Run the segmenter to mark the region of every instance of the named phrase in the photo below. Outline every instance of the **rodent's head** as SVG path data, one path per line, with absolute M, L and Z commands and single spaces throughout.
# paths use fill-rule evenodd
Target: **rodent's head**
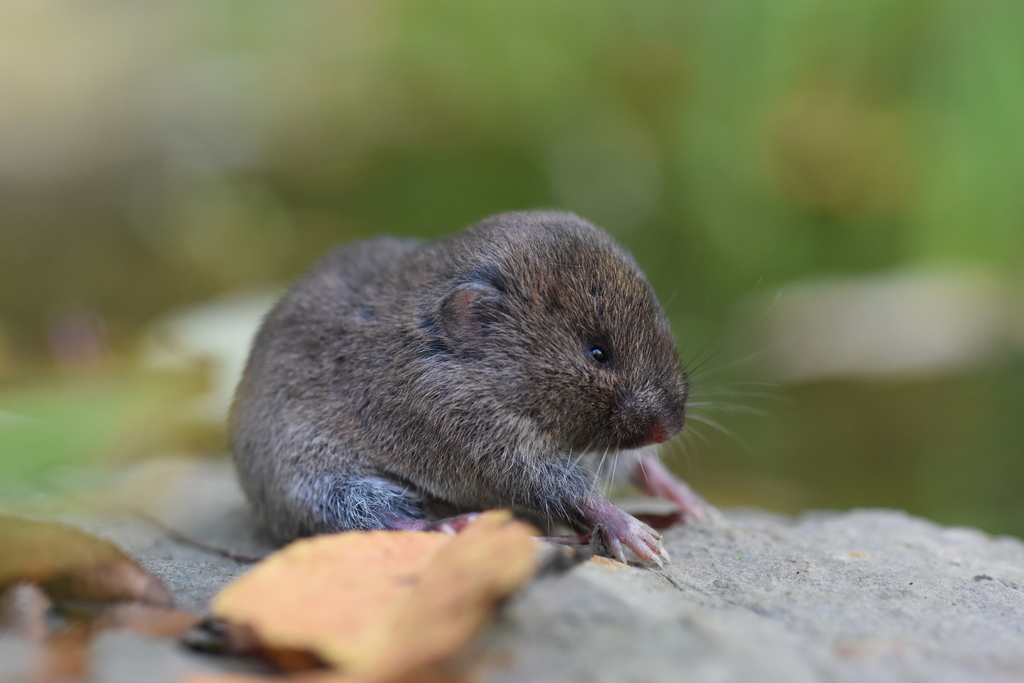
M 578 450 L 630 449 L 668 440 L 682 431 L 687 388 L 666 318 L 647 280 L 631 256 L 605 232 L 572 214 L 556 212 L 529 212 L 496 215 L 447 240 L 451 267 L 430 319 L 450 358 L 462 362 L 487 385 L 485 390 L 503 405 L 529 417 L 559 445 Z

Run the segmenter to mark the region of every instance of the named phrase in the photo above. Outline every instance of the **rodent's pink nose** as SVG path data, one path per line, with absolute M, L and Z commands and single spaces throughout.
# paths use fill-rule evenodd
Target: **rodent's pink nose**
M 653 391 L 639 392 L 622 400 L 612 415 L 617 434 L 615 440 L 619 448 L 632 449 L 652 444 L 661 444 L 675 437 L 682 429 L 684 417 L 681 398 L 677 406 L 670 395 L 669 400 Z
M 649 436 L 650 440 L 655 443 L 662 443 L 670 439 L 669 434 L 665 426 L 659 421 L 655 421 L 651 426 Z

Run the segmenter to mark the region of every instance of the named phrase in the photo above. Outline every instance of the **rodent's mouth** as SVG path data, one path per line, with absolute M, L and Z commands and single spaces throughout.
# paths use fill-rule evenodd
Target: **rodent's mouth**
M 623 438 L 610 438 L 606 440 L 590 441 L 584 444 L 574 444 L 574 450 L 610 452 L 633 450 L 645 447 L 656 443 L 652 439 L 639 436 L 630 436 Z
M 643 390 L 634 393 L 619 401 L 609 416 L 609 439 L 618 449 L 634 449 L 665 442 L 680 434 L 685 420 L 684 397 L 669 391 Z
M 609 411 L 607 417 L 594 420 L 598 429 L 592 430 L 584 428 L 570 436 L 572 451 L 588 451 L 592 450 L 608 452 L 632 450 L 666 442 L 681 434 L 685 421 L 685 412 L 682 403 L 650 406 L 634 401 L 623 401 Z
M 613 446 L 618 450 L 631 450 L 640 448 L 665 441 L 667 439 L 658 440 L 650 438 L 636 437 L 625 439 L 621 439 Z
M 666 442 L 678 435 L 682 430 L 682 420 L 680 415 L 680 419 L 656 419 L 637 425 L 631 425 L 628 429 L 621 432 L 614 437 L 610 446 L 619 450 L 629 450 Z

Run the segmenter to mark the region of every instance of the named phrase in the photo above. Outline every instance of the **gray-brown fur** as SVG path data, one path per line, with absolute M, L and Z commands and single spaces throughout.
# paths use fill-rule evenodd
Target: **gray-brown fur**
M 287 293 L 266 318 L 256 338 L 233 408 L 231 429 L 235 461 L 244 490 L 264 525 L 279 540 L 335 530 L 396 527 L 404 520 L 422 519 L 434 510 L 467 511 L 505 506 L 539 520 L 562 520 L 584 531 L 608 513 L 595 490 L 594 461 L 584 456 L 637 448 L 672 437 L 682 429 L 687 388 L 665 317 L 647 281 L 632 257 L 604 232 L 570 213 L 539 211 L 496 215 L 452 236 L 433 242 L 377 238 L 340 247 L 327 255 Z M 607 353 L 604 365 L 593 358 L 594 345 Z

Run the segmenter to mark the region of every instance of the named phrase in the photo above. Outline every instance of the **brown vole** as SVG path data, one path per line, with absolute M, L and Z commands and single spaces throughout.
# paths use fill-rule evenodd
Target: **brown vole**
M 544 524 L 564 522 L 583 532 L 600 525 L 607 547 L 621 559 L 623 544 L 647 561 L 664 552 L 657 532 L 604 499 L 597 490 L 597 472 L 628 469 L 647 492 L 674 500 L 686 516 L 704 517 L 709 507 L 660 465 L 649 446 L 675 437 L 683 427 L 687 386 L 665 316 L 648 282 L 631 256 L 603 231 L 570 213 L 538 211 L 496 215 L 452 236 L 432 242 L 378 238 L 343 246 L 328 254 L 286 294 L 266 318 L 256 338 L 232 410 L 231 432 L 235 462 L 244 490 L 262 522 L 277 540 L 348 529 L 429 528 L 436 516 L 502 507 Z

